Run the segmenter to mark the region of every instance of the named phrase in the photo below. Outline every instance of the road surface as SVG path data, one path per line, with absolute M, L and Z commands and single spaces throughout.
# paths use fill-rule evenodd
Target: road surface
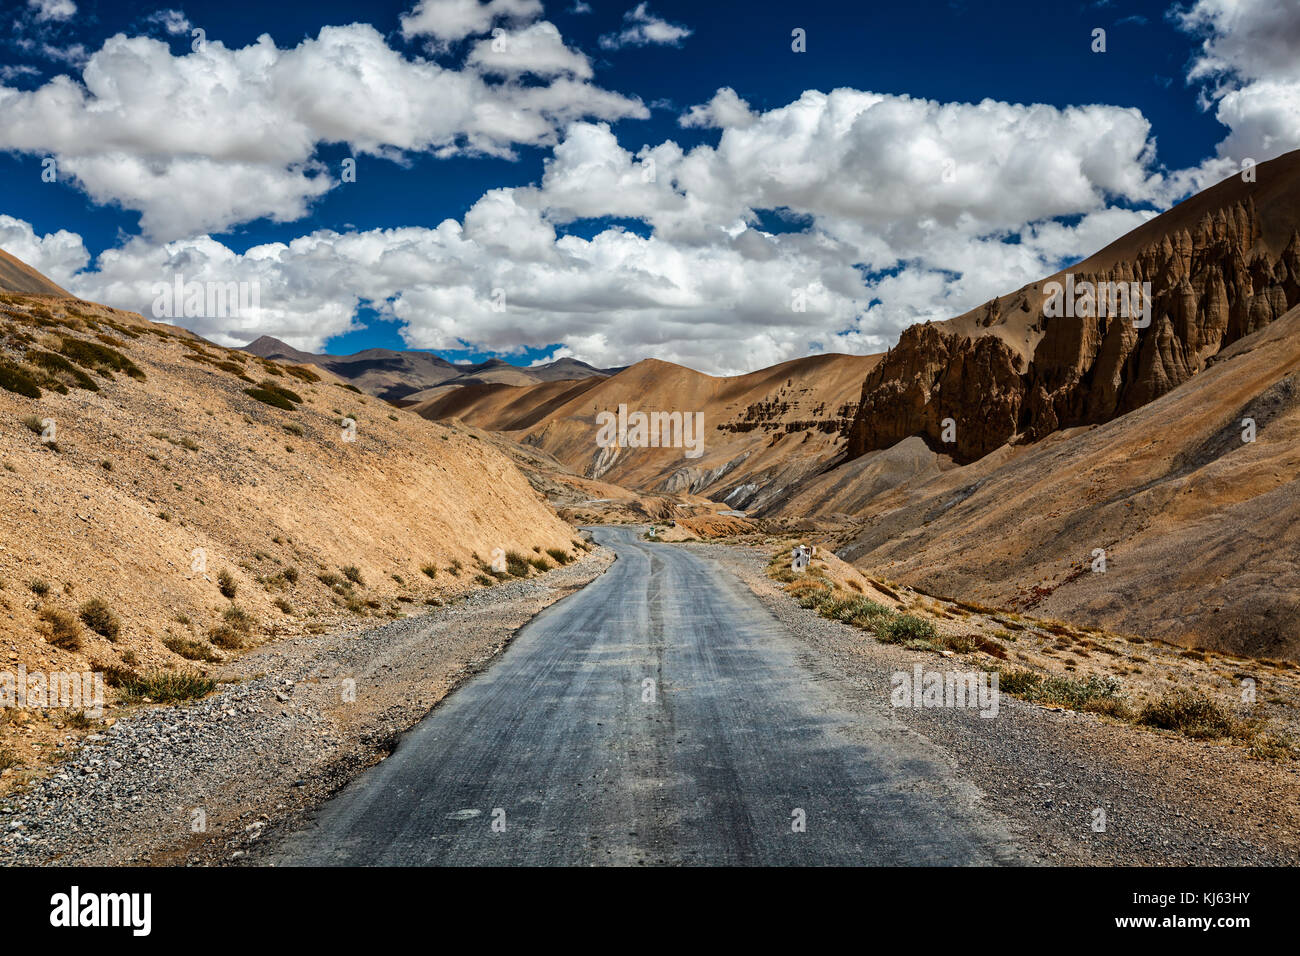
M 635 528 L 601 528 L 595 540 L 615 550 L 618 558 L 602 577 L 538 615 L 489 669 L 466 684 L 408 733 L 387 759 L 352 782 L 278 846 L 271 861 L 279 865 L 904 864 L 984 864 L 1013 861 L 1019 854 L 952 781 L 952 770 L 929 743 L 900 729 L 883 706 L 877 719 L 843 711 L 835 689 L 800 663 L 795 640 L 731 573 L 689 549 L 641 541 Z

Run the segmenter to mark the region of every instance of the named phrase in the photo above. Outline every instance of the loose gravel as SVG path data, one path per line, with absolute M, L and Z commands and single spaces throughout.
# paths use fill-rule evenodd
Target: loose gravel
M 289 828 L 343 785 L 387 754 L 400 736 L 465 679 L 487 666 L 528 618 L 603 572 L 613 556 L 602 550 L 565 569 L 479 591 L 453 605 L 372 629 L 293 639 L 264 646 L 224 668 L 224 686 L 200 703 L 131 709 L 103 732 L 92 734 L 47 776 L 0 799 L 0 864 L 237 864 L 265 834 Z M 918 734 L 942 749 L 987 808 L 1046 863 L 1093 865 L 1294 865 L 1300 862 L 1300 767 L 1248 760 L 1242 748 L 1135 728 L 1092 714 L 1044 708 L 1002 694 L 998 717 L 985 720 L 974 709 L 890 707 L 890 677 L 920 662 L 927 670 L 968 670 L 961 660 L 879 643 L 868 633 L 800 608 L 764 573 L 768 555 L 759 549 L 725 545 L 685 544 L 728 567 L 753 590 L 800 645 L 799 662 L 814 679 L 836 688 L 847 710 L 891 715 L 901 734 Z M 1105 831 L 1094 830 L 1097 809 L 1105 811 Z M 355 702 L 343 699 L 348 680 L 355 682 Z
M 265 645 L 217 672 L 224 685 L 206 699 L 186 705 L 131 708 L 102 732 L 91 734 L 47 775 L 0 799 L 0 864 L 19 865 L 58 863 L 83 865 L 230 863 L 246 858 L 250 845 L 278 826 L 288 825 L 389 752 L 401 733 L 415 724 L 461 682 L 488 665 L 529 618 L 604 572 L 613 555 L 599 548 L 580 561 L 537 578 L 507 582 L 475 592 L 449 606 L 375 628 L 292 639 Z
M 770 555 L 760 549 L 718 544 L 686 544 L 732 569 L 759 597 L 803 647 L 801 662 L 819 680 L 837 685 L 850 709 L 893 714 L 901 733 L 919 733 L 949 753 L 961 775 L 981 791 L 988 811 L 1002 816 L 1047 863 L 1065 865 L 1293 865 L 1300 863 L 1300 766 L 1249 759 L 1241 747 L 1133 727 L 1092 714 L 1042 707 L 1002 694 L 997 718 L 981 718 L 973 708 L 892 708 L 890 701 L 891 677 L 920 663 L 927 671 L 973 670 L 974 663 L 877 642 L 870 633 L 801 608 L 764 572 Z M 1105 813 L 1104 831 L 1093 830 L 1098 808 Z

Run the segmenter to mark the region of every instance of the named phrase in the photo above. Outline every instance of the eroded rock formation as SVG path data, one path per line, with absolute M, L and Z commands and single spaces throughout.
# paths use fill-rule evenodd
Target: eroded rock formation
M 849 457 L 889 446 L 916 434 L 962 461 L 972 461 L 1013 440 L 1038 440 L 1060 428 L 1100 423 L 1152 401 L 1198 373 L 1224 347 L 1274 321 L 1300 301 L 1300 232 L 1293 231 L 1282 253 L 1273 256 L 1260 241 L 1261 229 L 1253 201 L 1249 198 L 1204 215 L 1193 229 L 1180 228 L 1103 271 L 1075 272 L 1074 281 L 1151 283 L 1151 326 L 1137 329 L 1129 318 L 1115 315 L 1044 318 L 1042 283 L 986 305 L 977 316 L 974 334 L 931 323 L 910 328 L 864 382 L 861 404 L 848 430 Z M 1025 355 L 994 333 L 998 326 L 1030 344 Z M 955 442 L 945 442 L 945 419 L 954 422 Z

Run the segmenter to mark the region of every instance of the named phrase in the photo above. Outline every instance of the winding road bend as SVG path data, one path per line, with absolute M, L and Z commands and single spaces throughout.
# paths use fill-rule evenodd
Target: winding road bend
M 646 542 L 632 528 L 597 528 L 594 538 L 618 554 L 607 573 L 536 617 L 487 671 L 468 682 L 407 734 L 388 758 L 356 779 L 279 844 L 269 862 L 279 865 L 618 865 L 642 864 L 945 865 L 1014 862 L 1021 854 L 975 804 L 938 748 L 894 723 L 886 706 L 846 711 L 835 682 L 802 663 L 800 644 L 731 572 L 688 548 Z

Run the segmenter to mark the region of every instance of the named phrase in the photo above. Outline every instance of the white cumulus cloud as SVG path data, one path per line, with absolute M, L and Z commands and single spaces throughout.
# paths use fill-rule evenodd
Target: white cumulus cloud
M 280 49 L 267 34 L 243 48 L 228 48 L 216 39 L 177 57 L 166 43 L 147 37 L 112 36 L 88 60 L 80 81 L 60 75 L 31 92 L 0 85 L 0 148 L 52 156 L 94 200 L 140 211 L 145 232 L 163 240 L 228 228 L 264 216 L 282 222 L 302 217 L 313 200 L 337 182 L 314 158 L 319 143 L 346 142 L 358 157 L 398 158 L 407 153 L 512 155 L 515 146 L 553 144 L 564 126 L 582 117 L 614 119 L 649 115 L 642 102 L 591 85 L 585 57 L 567 50 L 549 23 L 517 35 L 523 71 L 550 77 L 549 83 L 489 82 L 475 69 L 452 69 L 395 51 L 372 26 L 327 27 L 290 49 Z
M 71 19 L 77 12 L 76 4 L 71 0 L 29 0 L 28 5 L 35 13 L 36 20 L 41 22 L 50 21 L 65 21 Z
M 1213 156 L 1196 169 L 1185 171 L 1178 179 L 1182 193 L 1202 189 L 1238 170 L 1246 159 L 1261 162 L 1300 147 L 1300 4 L 1270 0 L 1197 0 L 1186 7 L 1174 7 L 1170 16 L 1183 30 L 1201 39 L 1199 51 L 1188 72 L 1188 82 L 1203 84 L 1203 103 L 1229 131 Z
M 543 8 L 539 0 L 421 0 L 410 12 L 403 15 L 400 22 L 403 35 L 407 38 L 427 37 L 439 44 L 449 43 L 487 32 L 494 22 L 501 20 L 527 22 L 541 15 Z
M 625 14 L 623 27 L 620 31 L 600 36 L 599 41 L 602 48 L 613 50 L 622 48 L 655 45 L 677 46 L 694 32 L 690 28 L 668 22 L 650 12 L 647 2 L 642 2 Z

